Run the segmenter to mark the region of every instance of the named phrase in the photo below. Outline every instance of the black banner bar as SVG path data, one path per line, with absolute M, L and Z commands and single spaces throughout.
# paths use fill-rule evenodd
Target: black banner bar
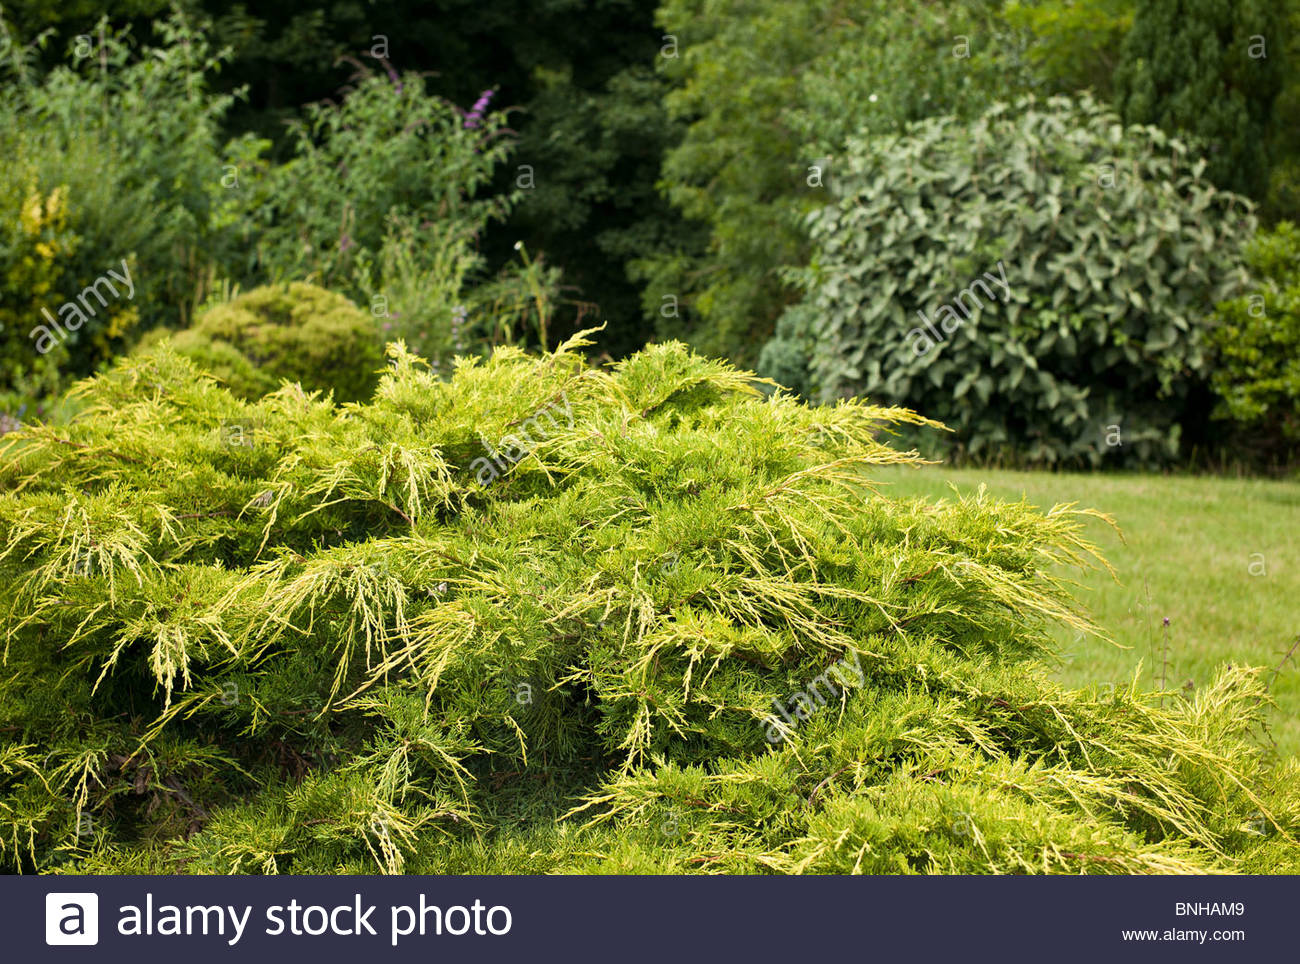
M 695 877 L 45 877 L 0 878 L 0 915 L 5 931 L 0 960 L 157 960 L 161 954 L 182 954 L 185 964 L 212 961 L 278 961 L 305 955 L 315 964 L 380 957 L 387 961 L 469 960 L 516 963 L 528 957 L 668 962 L 706 960 L 792 961 L 850 954 L 849 960 L 949 961 L 975 952 L 980 960 L 1030 961 L 1295 960 L 1300 915 L 1300 878 L 933 877 L 819 878 Z

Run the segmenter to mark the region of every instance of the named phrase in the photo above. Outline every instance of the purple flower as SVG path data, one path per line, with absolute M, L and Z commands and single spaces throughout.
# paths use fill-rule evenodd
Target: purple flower
M 494 91 L 490 89 L 483 92 L 465 117 L 464 124 L 465 129 L 475 129 L 479 127 L 482 117 L 494 95 Z
M 339 248 L 341 252 L 345 252 L 351 248 L 354 243 L 348 234 L 344 233 L 341 237 L 339 243 Z

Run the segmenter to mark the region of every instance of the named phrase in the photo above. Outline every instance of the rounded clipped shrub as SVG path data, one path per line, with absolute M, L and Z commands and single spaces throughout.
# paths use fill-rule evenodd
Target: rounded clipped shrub
M 80 386 L 84 410 L 71 424 L 23 429 L 0 463 L 0 604 L 6 611 L 0 704 L 0 871 L 245 873 L 780 872 L 1132 873 L 1299 869 L 1300 783 L 1294 763 L 1273 767 L 1249 736 L 1268 702 L 1262 673 L 1234 666 L 1187 695 L 1065 690 L 1048 677 L 1053 628 L 1091 629 L 1068 595 L 1060 566 L 1088 564 L 1083 512 L 971 496 L 935 502 L 887 496 L 870 485 L 879 466 L 915 459 L 880 442 L 882 427 L 925 422 L 911 412 L 854 402 L 817 407 L 755 389 L 754 377 L 665 343 L 601 370 L 576 355 L 577 341 L 541 358 L 510 349 L 460 363 L 446 381 L 397 346 L 372 401 L 343 410 L 289 387 L 251 403 L 236 398 L 163 346 Z
M 1234 422 L 1250 436 L 1255 448 L 1263 454 L 1295 460 L 1300 443 L 1300 231 L 1291 222 L 1281 222 L 1274 231 L 1259 235 L 1246 256 L 1253 280 L 1247 295 L 1219 304 L 1212 339 L 1217 355 L 1212 383 L 1221 400 L 1217 415 Z
M 955 429 L 961 453 L 989 455 L 1004 449 L 1032 462 L 1158 461 L 1178 453 L 1183 422 L 1195 423 L 1209 378 L 1205 337 L 1214 303 L 1241 290 L 1240 249 L 1255 226 L 1250 202 L 1210 186 L 1187 146 L 1152 127 L 1122 127 L 1110 112 L 1086 97 L 996 105 L 970 124 L 945 117 L 918 122 L 900 136 L 857 139 L 834 169 L 834 201 L 807 218 L 813 253 L 810 268 L 792 273 L 807 291 L 802 305 L 778 330 L 777 341 L 809 346 L 807 383 L 793 386 L 820 400 L 855 394 L 918 408 Z M 788 346 L 776 345 L 768 353 L 790 371 Z
M 171 340 L 176 349 L 219 377 L 236 395 L 251 400 L 276 389 L 282 380 L 297 381 L 307 390 L 332 390 L 336 401 L 357 401 L 371 396 L 384 360 L 382 338 L 372 318 L 344 296 L 311 284 L 298 282 L 256 288 L 225 303 L 210 308 L 199 316 L 193 328 L 175 334 Z

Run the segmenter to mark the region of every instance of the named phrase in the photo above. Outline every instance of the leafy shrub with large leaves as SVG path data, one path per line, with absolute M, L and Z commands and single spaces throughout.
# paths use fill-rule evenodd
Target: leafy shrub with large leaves
M 857 393 L 926 410 L 956 429 L 961 452 L 977 456 L 1012 450 L 1023 460 L 1047 463 L 1098 461 L 1108 452 L 1125 461 L 1156 462 L 1179 452 L 1183 423 L 1200 419 L 1209 375 L 1204 334 L 1214 303 L 1237 292 L 1245 277 L 1236 260 L 1254 225 L 1251 203 L 1202 180 L 1204 165 L 1185 144 L 1154 128 L 1126 127 L 1089 97 L 995 105 L 971 124 L 944 117 L 919 122 L 897 137 L 854 141 L 832 180 L 836 200 L 806 220 L 815 251 L 810 268 L 792 273 L 807 290 L 805 301 L 787 314 L 764 355 L 764 368 L 819 400 Z

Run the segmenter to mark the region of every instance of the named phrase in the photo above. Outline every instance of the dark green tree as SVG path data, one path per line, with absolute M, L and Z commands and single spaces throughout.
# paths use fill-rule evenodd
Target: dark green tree
M 1274 102 L 1269 146 L 1270 168 L 1269 194 L 1263 205 L 1263 219 L 1273 224 L 1283 220 L 1300 223 L 1300 76 L 1293 68 L 1284 71 L 1284 86 Z M 1285 66 L 1300 63 L 1300 0 L 1287 0 L 1286 12 Z
M 1284 15 L 1275 0 L 1151 0 L 1138 6 L 1131 31 L 1125 39 L 1116 78 L 1116 103 L 1126 123 L 1155 124 L 1171 131 L 1185 131 L 1206 141 L 1210 163 L 1207 176 L 1221 186 L 1259 199 L 1267 186 L 1268 166 L 1265 150 L 1272 107 L 1283 81 Z

